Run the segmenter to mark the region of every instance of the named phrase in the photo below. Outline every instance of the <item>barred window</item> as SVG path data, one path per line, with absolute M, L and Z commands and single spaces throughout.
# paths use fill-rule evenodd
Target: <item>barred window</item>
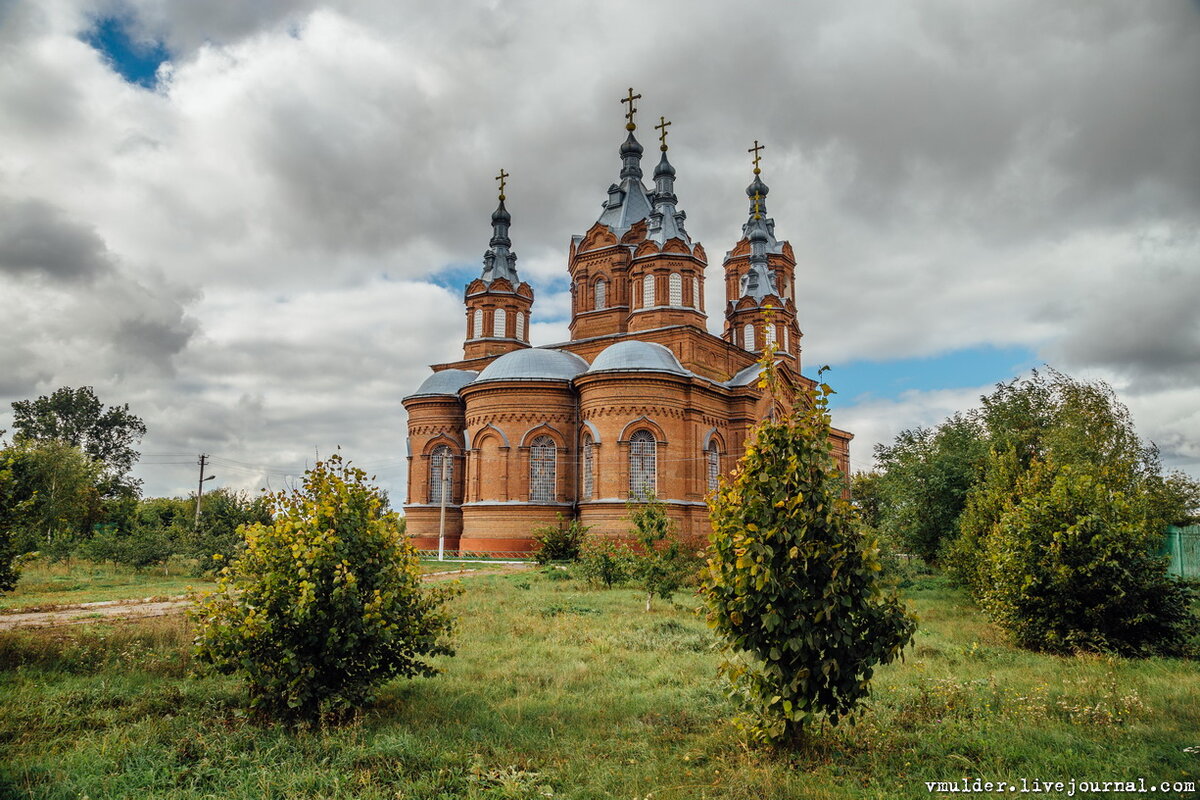
M 583 499 L 592 499 L 594 494 L 594 443 L 590 433 L 584 436 L 582 447 L 583 451 L 583 482 L 582 491 Z
M 550 436 L 542 435 L 534 439 L 530 448 L 530 501 L 547 503 L 555 501 L 556 459 L 557 452 L 554 440 Z
M 790 352 L 789 332 L 789 328 L 786 324 L 783 329 L 783 348 L 785 352 Z
M 607 283 L 603 278 L 596 281 L 594 288 L 594 310 L 601 310 L 605 308 L 607 300 L 606 296 L 607 288 Z
M 775 344 L 776 340 L 776 329 L 774 323 L 769 323 L 764 326 L 764 348 Z
M 453 459 L 450 447 L 446 445 L 439 445 L 432 451 L 430 459 L 429 490 L 429 503 L 441 505 L 443 498 L 443 489 L 445 489 L 445 499 L 448 504 L 453 502 L 452 488 L 453 482 Z
M 749 323 L 744 325 L 743 332 L 743 349 L 750 351 L 755 351 L 755 338 L 753 325 Z
M 492 333 L 493 337 L 504 337 L 506 334 L 506 311 L 502 308 L 498 308 L 494 310 Z
M 473 323 L 472 338 L 481 338 L 484 334 L 483 330 L 484 324 L 484 313 L 482 309 L 476 309 L 474 313 Z
M 644 498 L 656 490 L 656 440 L 653 434 L 645 430 L 636 431 L 630 438 L 629 465 L 629 482 L 630 496 L 634 498 Z
M 518 311 L 515 315 L 515 338 L 518 340 L 525 341 L 525 319 L 526 315 L 522 312 Z
M 643 308 L 653 307 L 656 303 L 656 296 L 655 277 L 651 274 L 643 277 Z
M 683 304 L 682 295 L 682 276 L 678 273 L 671 273 L 669 277 L 669 305 L 674 306 L 680 306 Z
M 706 454 L 707 482 L 708 492 L 717 491 L 720 466 L 719 459 L 719 452 L 717 444 L 715 440 L 709 442 L 709 444 Z

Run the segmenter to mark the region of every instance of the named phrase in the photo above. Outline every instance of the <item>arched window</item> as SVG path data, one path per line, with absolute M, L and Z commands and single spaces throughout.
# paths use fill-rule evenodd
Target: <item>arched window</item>
M 646 430 L 639 430 L 630 437 L 629 464 L 629 488 L 631 498 L 644 498 L 656 490 L 656 440 L 653 434 Z
M 749 323 L 744 325 L 743 332 L 743 349 L 750 351 L 755 351 L 755 338 L 753 325 Z
M 711 440 L 706 451 L 707 488 L 709 492 L 716 491 L 718 487 L 719 469 L 720 471 L 719 452 L 716 440 Z
M 775 344 L 776 340 L 776 329 L 773 323 L 764 324 L 764 348 Z
M 789 329 L 786 324 L 783 329 L 783 348 L 785 352 L 790 352 Z
M 683 306 L 682 277 L 679 273 L 671 273 L 669 277 L 669 305 L 674 306 Z
M 643 308 L 649 308 L 655 306 L 656 302 L 656 294 L 655 279 L 654 275 L 650 274 L 643 277 Z
M 594 494 L 594 444 L 593 439 L 590 433 L 585 433 L 582 444 L 583 454 L 583 476 L 582 499 L 592 499 Z
M 484 313 L 482 309 L 476 309 L 474 312 L 473 323 L 472 338 L 480 338 L 484 336 Z
M 492 336 L 503 338 L 506 334 L 506 311 L 502 308 L 496 308 L 494 312 L 492 331 Z
M 596 281 L 594 287 L 594 310 L 601 310 L 606 307 L 607 297 L 607 282 L 602 278 Z
M 453 503 L 453 459 L 451 450 L 448 445 L 439 445 L 432 450 L 430 459 L 429 490 L 429 503 L 440 505 L 443 500 L 443 491 L 445 491 L 445 499 L 447 503 Z
M 530 501 L 547 503 L 555 501 L 556 465 L 556 446 L 554 440 L 545 434 L 534 439 L 530 448 Z
M 515 339 L 523 341 L 525 340 L 525 313 L 518 311 L 515 315 Z

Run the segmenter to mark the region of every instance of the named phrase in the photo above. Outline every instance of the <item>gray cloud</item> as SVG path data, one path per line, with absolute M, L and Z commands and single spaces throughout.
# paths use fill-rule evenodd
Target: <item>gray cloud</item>
M 456 357 L 463 327 L 460 291 L 434 288 L 427 280 L 452 265 L 476 265 L 487 242 L 497 169 L 505 167 L 519 267 L 539 293 L 532 334 L 545 342 L 564 338 L 566 252 L 570 235 L 588 229 L 616 173 L 623 121 L 616 97 L 632 84 L 642 95 L 639 130 L 648 174 L 657 155 L 651 126 L 661 113 L 673 121 L 670 152 L 689 229 L 710 253 L 708 305 L 712 329 L 720 329 L 720 257 L 740 236 L 752 140 L 765 141 L 770 213 L 797 251 L 801 322 L 810 363 L 912 357 L 977 345 L 1026 346 L 1056 363 L 1113 378 L 1180 457 L 1200 448 L 1196 331 L 1185 309 L 1200 251 L 1193 224 L 1200 209 L 1200 93 L 1200 16 L 1194 3 L 1045 2 L 915 4 L 767 2 L 748 10 L 709 0 L 679 8 L 621 0 L 603 9 L 534 2 L 400 5 L 390 2 L 171 3 L 161 0 L 12 3 L 0 33 L 0 179 L 19 214 L 0 214 L 0 233 L 24 224 L 20 258 L 0 256 L 0 280 L 21 338 L 0 331 L 1 402 L 62 384 L 94 383 L 108 402 L 132 402 L 151 424 L 147 452 L 210 452 L 230 460 L 223 474 L 249 485 L 299 471 L 312 451 L 344 444 L 353 457 L 380 464 L 393 495 L 402 495 L 404 421 L 399 399 L 425 376 L 428 363 Z M 128 86 L 79 36 L 99 14 L 130 13 L 135 35 L 166 42 L 173 62 L 156 91 Z M 958 398 L 919 394 L 846 414 L 863 431 L 855 451 Z M 145 477 L 150 491 L 188 490 L 193 466 L 162 464 Z
M 46 202 L 34 199 L 17 200 L 0 197 L 0 274 L 38 276 L 58 281 L 91 280 L 110 271 L 109 256 L 103 242 L 91 229 L 67 219 L 63 213 Z

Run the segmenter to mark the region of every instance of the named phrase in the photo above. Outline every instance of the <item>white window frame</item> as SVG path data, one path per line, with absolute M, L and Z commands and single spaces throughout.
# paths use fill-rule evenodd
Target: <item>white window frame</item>
M 430 454 L 429 495 L 429 504 L 440 505 L 442 501 L 443 481 L 442 475 L 443 463 L 447 463 L 447 494 L 446 501 L 448 505 L 453 503 L 454 460 L 451 448 L 444 443 L 435 447 Z
M 493 313 L 492 328 L 492 338 L 504 338 L 506 335 L 506 319 L 507 317 L 506 310 L 502 308 L 496 308 Z
M 683 296 L 682 277 L 680 273 L 670 273 L 669 278 L 669 290 L 668 305 L 677 307 L 683 305 Z
M 601 277 L 594 284 L 593 292 L 594 310 L 602 310 L 606 308 L 607 298 L 607 281 Z
M 642 294 L 642 302 L 643 308 L 650 308 L 656 306 L 656 283 L 654 275 L 648 274 L 643 277 Z

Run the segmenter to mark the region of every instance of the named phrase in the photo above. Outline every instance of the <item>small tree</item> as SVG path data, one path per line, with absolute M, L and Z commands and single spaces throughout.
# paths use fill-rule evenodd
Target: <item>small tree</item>
M 667 600 L 681 587 L 689 571 L 689 561 L 676 532 L 674 524 L 667 514 L 666 505 L 650 492 L 641 503 L 629 502 L 629 514 L 641 551 L 637 554 L 634 571 L 646 592 L 645 611 L 650 613 L 654 596 Z
M 842 497 L 843 481 L 831 455 L 826 384 L 817 391 L 800 388 L 793 411 L 779 418 L 763 420 L 755 429 L 737 469 L 709 500 L 713 530 L 708 575 L 702 588 L 709 610 L 708 621 L 721 637 L 727 657 L 722 669 L 749 712 L 748 728 L 754 737 L 772 744 L 794 743 L 820 714 L 835 724 L 867 696 L 875 665 L 892 662 L 911 638 L 916 623 L 894 594 L 882 591 L 876 545 L 862 537 L 851 505 Z M 782 392 L 770 352 L 764 355 L 764 378 L 759 385 L 777 398 Z
M 258 713 L 290 722 L 336 720 L 370 700 L 377 687 L 393 677 L 435 674 L 426 656 L 453 653 L 442 639 L 453 626 L 442 606 L 453 590 L 422 588 L 416 553 L 400 533 L 397 514 L 385 510 L 381 493 L 366 481 L 365 473 L 335 455 L 306 472 L 302 489 L 272 496 L 274 523 L 252 525 L 244 530 L 245 547 L 223 572 L 216 591 L 199 602 L 193 613 L 198 624 L 197 654 L 223 672 L 236 673 L 248 680 L 251 706 Z

